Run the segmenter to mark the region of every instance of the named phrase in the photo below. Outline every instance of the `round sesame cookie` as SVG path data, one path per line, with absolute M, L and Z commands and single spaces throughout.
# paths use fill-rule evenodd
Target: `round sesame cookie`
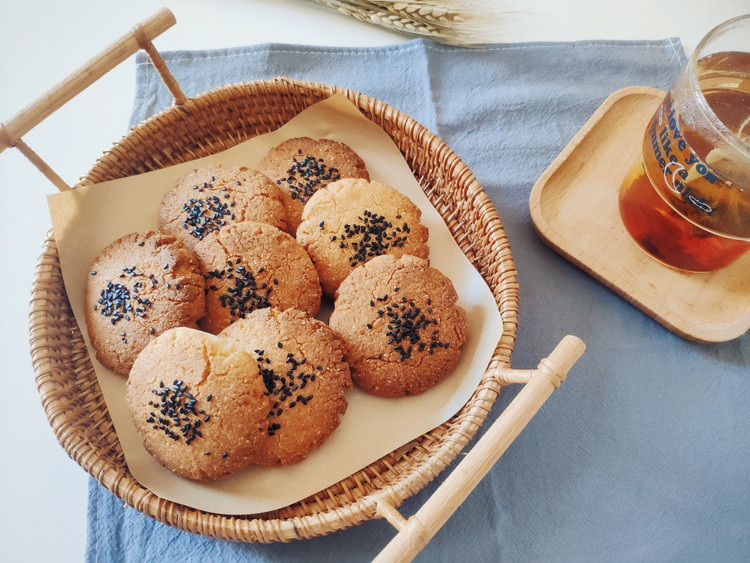
M 397 256 L 409 254 L 424 258 L 428 257 L 429 249 L 426 243 L 429 234 L 427 228 L 420 223 L 421 211 L 410 199 L 386 184 L 355 179 L 345 179 L 330 184 L 311 198 L 305 208 L 302 221 L 297 231 L 297 239 L 308 252 L 316 266 L 324 294 L 333 298 L 339 285 L 353 269 L 378 255 L 389 254 Z
M 369 175 L 363 160 L 347 144 L 327 139 L 314 139 L 307 137 L 298 137 L 287 140 L 272 148 L 261 161 L 259 169 L 276 183 L 282 190 L 289 223 L 289 232 L 294 234 L 300 222 L 304 206 L 313 194 L 330 183 L 343 178 L 361 178 L 369 181 Z
M 344 343 L 354 382 L 367 392 L 381 397 L 396 397 L 419 394 L 443 380 L 454 368 L 460 357 L 460 349 L 469 336 L 466 312 L 456 304 L 458 296 L 450 280 L 437 269 L 430 267 L 428 260 L 406 255 L 399 258 L 388 254 L 373 259 L 351 273 L 341 285 L 329 323 Z
M 270 402 L 255 362 L 236 342 L 189 328 L 176 328 L 166 332 L 150 343 L 137 358 L 128 379 L 126 398 L 134 424 L 141 436 L 145 449 L 163 466 L 178 475 L 192 479 L 213 480 L 230 474 L 246 466 L 263 437 L 263 429 Z
M 265 438 L 251 460 L 255 463 L 266 465 L 291 464 L 300 461 L 324 442 L 339 425 L 339 416 L 344 414 L 347 408 L 345 393 L 352 385 L 349 367 L 344 358 L 343 346 L 331 329 L 325 324 L 298 310 L 290 309 L 284 311 L 268 308 L 256 311 L 225 329 L 219 336 L 236 339 L 254 358 L 264 381 L 271 403 L 265 422 Z
M 164 196 L 158 215 L 159 228 L 179 238 L 193 251 L 197 242 L 213 235 L 226 226 L 243 221 L 251 221 L 267 223 L 284 230 L 288 227 L 285 210 L 282 199 L 282 191 L 264 174 L 244 167 L 224 165 L 215 165 L 195 170 L 180 178 L 176 185 Z
M 204 281 L 198 261 L 182 242 L 170 235 L 157 231 L 127 234 L 108 245 L 94 261 L 86 285 L 84 299 L 85 316 L 89 337 L 97 358 L 104 367 L 122 376 L 127 376 L 138 353 L 154 338 L 168 329 L 179 326 L 197 327 L 197 321 L 205 315 L 204 296 Z
M 295 308 L 314 316 L 319 310 L 321 302 L 321 289 L 317 273 L 308 254 L 290 235 L 270 225 L 246 221 L 229 226 L 197 245 L 195 251 L 202 265 L 202 271 L 205 281 L 206 316 L 198 322 L 203 330 L 216 334 L 232 323 L 255 310 L 273 306 L 280 309 Z

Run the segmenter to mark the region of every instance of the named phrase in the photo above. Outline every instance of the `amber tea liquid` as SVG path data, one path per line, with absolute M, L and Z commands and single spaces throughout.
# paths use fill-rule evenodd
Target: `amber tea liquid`
M 635 164 L 624 181 L 620 193 L 620 211 L 625 226 L 636 242 L 656 258 L 671 266 L 692 271 L 712 271 L 728 265 L 750 248 L 750 170 L 741 168 L 700 126 L 694 125 L 692 116 L 679 114 L 670 93 L 656 112 L 644 135 L 641 160 Z M 723 125 L 750 148 L 750 53 L 729 52 L 714 54 L 699 60 L 696 66 L 698 79 L 705 100 Z

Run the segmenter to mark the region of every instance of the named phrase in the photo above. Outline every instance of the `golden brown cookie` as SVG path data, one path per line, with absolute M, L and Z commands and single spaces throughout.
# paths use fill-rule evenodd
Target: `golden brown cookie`
M 283 192 L 289 226 L 289 232 L 294 234 L 301 219 L 303 208 L 312 195 L 319 189 L 334 181 L 344 178 L 359 178 L 370 180 L 364 161 L 346 144 L 328 139 L 314 139 L 307 137 L 298 137 L 287 140 L 272 148 L 262 160 L 259 166 L 260 170 L 279 185 Z
M 283 230 L 287 229 L 286 212 L 282 199 L 282 191 L 267 177 L 260 172 L 243 167 L 224 165 L 216 165 L 198 169 L 183 176 L 173 188 L 163 198 L 158 217 L 159 228 L 177 237 L 193 250 L 197 242 L 213 235 L 226 226 L 243 221 L 251 221 L 267 223 Z
M 313 196 L 305 207 L 302 221 L 297 231 L 297 239 L 311 256 L 319 275 L 324 294 L 333 297 L 339 285 L 353 269 L 376 256 L 387 254 L 398 256 L 409 254 L 424 258 L 428 258 L 429 250 L 427 245 L 428 229 L 420 223 L 421 211 L 411 200 L 390 186 L 380 183 L 354 179 L 345 179 L 333 183 Z
M 316 271 L 307 253 L 290 235 L 270 225 L 246 221 L 229 226 L 197 245 L 195 252 L 202 264 L 206 290 L 206 316 L 199 321 L 200 328 L 216 334 L 233 322 L 258 309 L 274 306 L 280 309 L 295 308 L 314 316 L 319 311 L 321 300 L 321 289 Z
M 204 316 L 204 281 L 198 261 L 181 242 L 171 235 L 156 231 L 131 233 L 109 244 L 94 261 L 87 281 L 84 298 L 85 316 L 89 336 L 97 358 L 105 367 L 120 375 L 127 376 L 138 353 L 154 338 L 168 329 L 178 326 L 197 327 L 197 321 Z
M 353 271 L 340 286 L 329 324 L 343 341 L 354 381 L 363 389 L 372 394 L 385 397 L 396 397 L 421 393 L 444 379 L 456 365 L 460 357 L 460 348 L 469 336 L 466 312 L 456 304 L 457 294 L 450 280 L 438 270 L 429 266 L 428 260 L 406 255 L 399 258 L 388 254 L 373 259 L 363 266 Z
M 300 461 L 324 442 L 339 425 L 339 416 L 345 413 L 347 406 L 344 391 L 352 386 L 349 367 L 344 358 L 343 346 L 330 328 L 323 323 L 298 310 L 290 309 L 284 311 L 268 308 L 256 311 L 225 329 L 219 336 L 235 339 L 254 357 L 264 381 L 271 403 L 265 422 L 265 438 L 252 458 L 253 463 L 267 465 L 290 464 Z
M 225 476 L 247 465 L 251 456 L 263 438 L 263 428 L 270 403 L 256 363 L 236 342 L 189 328 L 176 328 L 166 332 L 149 344 L 138 357 L 129 376 L 126 397 L 134 424 L 141 436 L 146 450 L 162 465 L 178 475 L 192 479 L 209 480 Z

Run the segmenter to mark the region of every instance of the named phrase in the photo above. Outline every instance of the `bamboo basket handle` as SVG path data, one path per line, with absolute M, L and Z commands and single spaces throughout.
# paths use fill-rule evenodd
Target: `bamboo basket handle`
M 585 344 L 575 336 L 567 335 L 547 358 L 541 360 L 538 367 L 523 388 L 441 485 L 415 514 L 408 519 L 403 519 L 384 496 L 377 504 L 378 515 L 388 520 L 400 531 L 375 558 L 375 562 L 410 561 L 416 556 L 467 497 L 550 396 L 565 379 L 569 370 L 585 350 Z M 496 375 L 512 380 L 514 370 L 499 368 Z M 524 370 L 523 377 L 530 372 Z
M 45 94 L 20 111 L 5 123 L 0 123 L 0 153 L 10 147 L 17 147 L 60 191 L 71 189 L 21 138 L 77 95 L 83 91 L 116 66 L 133 55 L 140 49 L 144 48 L 178 105 L 184 103 L 185 97 L 174 78 L 170 75 L 163 60 L 152 44 L 152 40 L 174 25 L 177 21 L 171 11 L 163 7 L 153 15 L 138 24 L 100 53 L 53 87 Z

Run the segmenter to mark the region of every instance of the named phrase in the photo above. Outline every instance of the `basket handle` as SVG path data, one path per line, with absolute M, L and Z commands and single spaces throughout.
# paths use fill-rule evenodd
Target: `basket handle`
M 174 25 L 177 21 L 171 11 L 164 7 L 138 24 L 99 54 L 52 88 L 45 94 L 20 111 L 5 123 L 0 123 L 0 153 L 10 147 L 16 147 L 61 191 L 71 189 L 21 138 L 60 108 L 119 64 L 133 55 L 140 49 L 145 50 L 174 98 L 176 104 L 183 104 L 186 99 L 175 79 L 169 72 L 163 60 L 152 44 L 152 40 Z
M 384 496 L 377 503 L 377 515 L 385 518 L 400 531 L 374 560 L 380 562 L 411 561 L 431 539 L 487 473 L 550 396 L 566 378 L 567 373 L 585 350 L 585 344 L 575 336 L 567 335 L 547 358 L 541 360 L 537 369 L 521 371 L 521 379 L 528 379 L 523 388 L 441 485 L 415 514 L 405 520 Z M 500 376 L 512 381 L 514 369 L 495 369 Z

